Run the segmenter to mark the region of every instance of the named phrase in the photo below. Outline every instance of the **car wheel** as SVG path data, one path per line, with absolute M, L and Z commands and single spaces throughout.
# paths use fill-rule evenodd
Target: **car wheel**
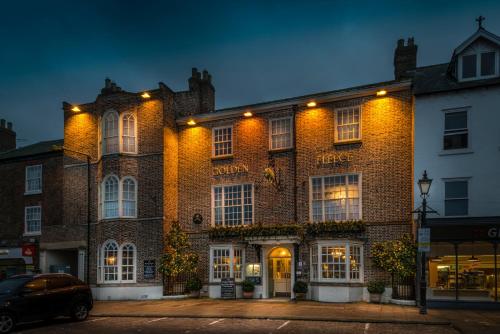
M 15 325 L 15 320 L 13 316 L 11 314 L 7 313 L 0 313 L 0 333 L 2 333 L 2 334 L 11 332 L 14 329 Z
M 81 302 L 77 302 L 73 307 L 72 312 L 72 318 L 77 321 L 82 321 L 86 319 L 88 317 L 89 313 L 89 309 L 86 303 Z

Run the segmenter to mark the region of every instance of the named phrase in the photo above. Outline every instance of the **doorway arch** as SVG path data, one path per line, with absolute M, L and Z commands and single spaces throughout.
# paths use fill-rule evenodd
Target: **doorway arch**
M 291 297 L 292 289 L 292 252 L 286 247 L 278 246 L 271 249 L 268 254 L 268 271 L 267 269 L 268 277 L 268 296 L 272 298 L 275 297 Z

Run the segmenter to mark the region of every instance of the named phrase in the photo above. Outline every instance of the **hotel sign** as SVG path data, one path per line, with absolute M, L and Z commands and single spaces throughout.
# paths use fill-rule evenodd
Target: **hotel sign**
M 228 165 L 213 167 L 213 171 L 212 172 L 213 176 L 235 175 L 238 174 L 248 173 L 249 169 L 247 165 L 243 164 L 238 164 L 234 165 Z
M 352 161 L 353 159 L 353 154 L 349 152 L 326 152 L 328 153 L 323 153 L 317 156 L 316 161 L 318 166 L 338 166 L 346 164 Z

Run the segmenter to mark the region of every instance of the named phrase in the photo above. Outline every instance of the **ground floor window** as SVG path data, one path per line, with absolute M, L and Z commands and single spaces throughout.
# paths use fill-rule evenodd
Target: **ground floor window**
M 223 278 L 234 278 L 238 281 L 243 279 L 244 255 L 244 249 L 238 246 L 232 245 L 220 245 L 216 246 L 212 246 L 210 250 L 210 272 L 211 281 L 219 281 Z
M 362 273 L 363 263 L 363 248 L 362 244 L 354 241 L 321 241 L 312 245 L 311 250 L 311 279 L 319 281 L 336 282 L 334 281 L 345 282 L 353 281 L 356 282 L 361 282 L 363 277 Z
M 493 243 L 483 242 L 467 242 L 457 243 L 435 242 L 431 244 L 431 250 L 428 261 L 428 298 L 438 300 L 483 301 L 500 301 L 500 264 L 497 258 Z
M 103 244 L 98 251 L 98 283 L 132 283 L 136 281 L 136 260 L 137 254 L 135 245 L 131 243 L 126 243 L 119 246 L 115 240 L 109 240 Z

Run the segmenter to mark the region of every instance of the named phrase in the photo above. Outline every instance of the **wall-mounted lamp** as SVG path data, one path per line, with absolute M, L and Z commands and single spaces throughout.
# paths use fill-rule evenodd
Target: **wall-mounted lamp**
M 146 99 L 151 97 L 148 92 L 144 92 L 141 96 L 142 98 Z
M 246 117 L 252 117 L 253 116 L 252 112 L 248 111 L 243 114 L 245 118 Z
M 386 90 L 380 90 L 376 92 L 376 95 L 379 96 L 384 96 L 388 93 L 387 92 Z
M 311 101 L 307 103 L 307 107 L 312 108 L 317 106 L 317 103 L 315 101 Z
M 187 123 L 188 125 L 192 126 L 196 125 L 196 121 L 195 123 L 194 119 L 189 119 Z
M 82 110 L 77 106 L 73 106 L 71 110 L 75 112 L 79 112 Z

